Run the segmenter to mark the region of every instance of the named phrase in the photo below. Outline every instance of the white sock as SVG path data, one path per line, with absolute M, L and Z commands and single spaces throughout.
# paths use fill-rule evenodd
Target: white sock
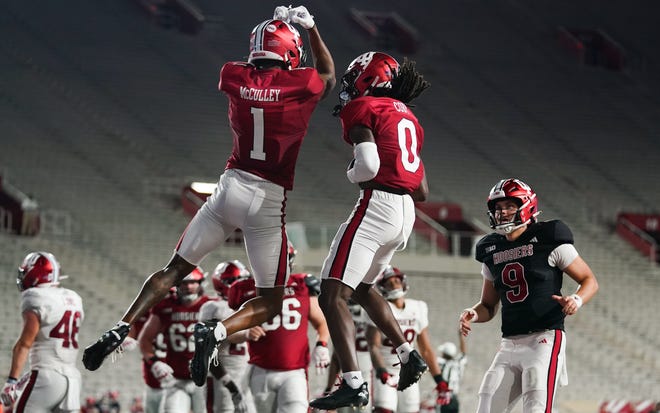
M 347 372 L 342 374 L 342 377 L 351 388 L 356 389 L 360 387 L 364 381 L 363 377 L 362 376 L 361 371 L 354 371 L 352 372 Z
M 406 342 L 396 348 L 396 352 L 399 357 L 399 358 L 403 364 L 407 363 L 409 358 L 409 355 L 413 348 L 408 342 Z
M 215 339 L 219 342 L 227 338 L 227 332 L 225 326 L 220 322 L 218 322 L 214 330 L 214 335 Z

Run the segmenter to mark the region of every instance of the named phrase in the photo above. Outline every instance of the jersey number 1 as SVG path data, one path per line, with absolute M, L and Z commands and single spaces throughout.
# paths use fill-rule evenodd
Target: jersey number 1
M 258 160 L 265 161 L 266 157 L 266 153 L 264 151 L 264 117 L 263 112 L 265 111 L 261 108 L 256 108 L 252 107 L 251 111 L 253 118 L 253 147 L 250 153 L 250 158 Z

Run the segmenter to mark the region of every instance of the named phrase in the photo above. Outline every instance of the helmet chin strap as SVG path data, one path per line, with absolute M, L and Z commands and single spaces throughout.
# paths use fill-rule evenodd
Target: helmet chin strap
M 187 303 L 193 302 L 196 298 L 197 300 L 198 294 L 196 293 L 191 293 L 193 294 L 188 294 L 180 296 L 181 301 Z
M 495 232 L 501 235 L 506 235 L 510 233 L 514 230 L 518 228 L 520 226 L 516 226 L 512 224 L 514 223 L 506 223 L 508 224 L 499 225 L 495 227 Z
M 401 288 L 397 289 L 396 289 L 389 291 L 388 292 L 386 298 L 388 300 L 395 300 L 404 296 L 407 293 Z
M 529 220 L 527 221 L 519 224 L 515 224 L 515 222 L 510 222 L 503 224 L 498 225 L 494 227 L 495 232 L 501 235 L 505 235 L 509 234 L 515 230 L 522 227 L 530 222 Z

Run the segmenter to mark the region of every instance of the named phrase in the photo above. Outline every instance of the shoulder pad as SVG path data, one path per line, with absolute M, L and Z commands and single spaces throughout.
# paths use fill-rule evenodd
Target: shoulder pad
M 304 278 L 305 283 L 308 288 L 310 296 L 316 296 L 320 295 L 321 291 L 321 280 L 313 275 L 311 274 L 307 274 Z
M 559 220 L 554 220 L 550 221 L 542 222 L 537 223 L 541 226 L 541 233 L 546 242 L 550 244 L 573 244 L 574 240 L 572 232 L 566 224 Z
M 497 243 L 502 237 L 500 234 L 492 233 L 485 236 L 478 241 L 475 248 L 475 259 L 478 261 L 483 263 L 487 254 L 488 247 L 493 245 Z

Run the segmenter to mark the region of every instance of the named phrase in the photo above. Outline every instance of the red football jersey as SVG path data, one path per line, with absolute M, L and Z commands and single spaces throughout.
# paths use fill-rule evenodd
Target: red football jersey
M 424 139 L 424 131 L 413 112 L 403 103 L 393 98 L 365 96 L 351 100 L 342 110 L 340 114 L 343 130 L 343 137 L 349 144 L 353 144 L 349 137 L 349 132 L 353 126 L 362 125 L 370 128 L 374 136 L 380 161 L 380 168 L 373 181 L 392 188 L 403 189 L 410 193 L 419 187 L 424 175 L 424 166 L 420 156 Z
M 281 70 L 275 69 L 259 70 L 250 64 L 239 62 L 231 62 L 224 65 L 220 73 L 219 89 L 225 93 L 230 101 L 228 115 L 233 137 L 233 149 L 225 169 L 237 168 L 249 172 L 282 186 L 289 191 L 293 188 L 295 165 L 302 142 L 306 133 L 311 115 L 322 95 L 324 84 L 315 68 L 300 68 L 292 70 Z
M 152 309 L 150 313 L 157 315 L 161 320 L 166 350 L 165 362 L 174 369 L 173 376 L 176 378 L 190 380 L 189 363 L 195 352 L 193 334 L 194 325 L 198 322 L 200 306 L 211 299 L 209 296 L 201 296 L 193 305 L 185 306 L 179 302 L 177 298 L 173 297 L 169 297 L 155 305 Z
M 265 369 L 285 371 L 308 367 L 310 361 L 309 346 L 307 332 L 309 320 L 309 313 L 310 301 L 308 288 L 304 280 L 307 274 L 291 274 L 285 288 L 282 311 L 270 321 L 261 325 L 267 334 L 258 341 L 249 341 L 250 363 Z M 254 297 L 249 292 L 255 288 L 253 278 L 233 283 L 230 290 L 230 301 L 234 297 L 240 301 L 239 297 Z
M 160 382 L 152 373 L 148 364 L 142 359 L 142 371 L 143 379 L 146 385 L 152 388 L 160 388 Z M 146 315 L 141 317 L 131 326 L 131 330 L 136 331 L 136 337 L 138 337 L 148 318 Z M 153 345 L 156 349 L 156 353 L 159 353 L 158 349 L 158 337 L 162 338 L 162 335 L 159 334 Z M 164 351 L 160 353 L 164 355 Z

